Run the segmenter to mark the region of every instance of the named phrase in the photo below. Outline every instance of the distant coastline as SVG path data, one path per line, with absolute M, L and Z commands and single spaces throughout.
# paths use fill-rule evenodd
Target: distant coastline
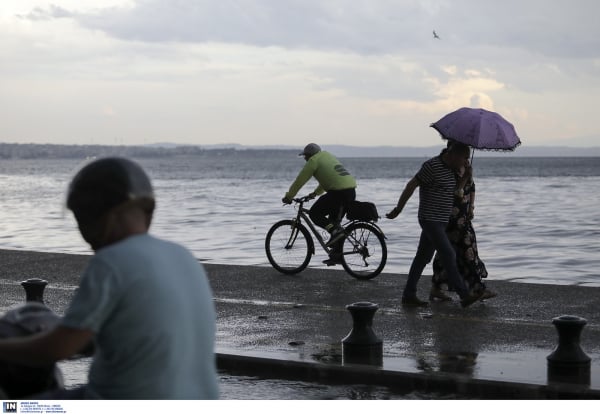
M 208 145 L 204 146 L 196 145 L 158 144 L 139 146 L 111 145 L 73 145 L 0 143 L 0 159 L 60 159 L 97 157 L 106 156 L 125 156 L 135 158 L 152 158 L 178 156 L 201 156 L 205 155 L 220 156 L 233 156 L 241 152 L 245 155 L 263 156 L 265 152 L 286 154 L 297 153 L 299 148 L 290 146 L 247 146 L 235 144 Z M 418 147 L 384 146 L 363 147 L 340 145 L 322 145 L 323 148 L 342 158 L 367 157 L 429 157 L 438 154 L 443 145 L 441 141 L 440 146 Z M 517 157 L 600 157 L 600 147 L 532 146 L 522 146 L 509 153 L 489 151 L 476 151 L 476 157 L 512 156 Z

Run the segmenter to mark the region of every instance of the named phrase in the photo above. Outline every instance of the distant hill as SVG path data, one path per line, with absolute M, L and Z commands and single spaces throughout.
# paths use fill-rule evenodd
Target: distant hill
M 247 146 L 239 144 L 226 144 L 197 146 L 172 143 L 162 143 L 140 146 L 80 145 L 30 144 L 0 143 L 0 159 L 73 158 L 80 158 L 104 156 L 126 156 L 140 158 L 216 154 L 222 155 L 233 154 L 243 151 L 260 155 L 266 151 L 281 152 L 299 152 L 302 148 L 295 146 Z M 443 146 L 442 142 L 439 146 L 419 147 L 384 146 L 364 147 L 341 145 L 331 145 L 323 144 L 322 148 L 344 158 L 359 157 L 430 157 L 438 154 Z M 556 146 L 552 147 L 532 146 L 521 146 L 513 152 L 476 151 L 476 157 L 512 156 L 517 157 L 600 157 L 600 147 L 576 147 Z
M 184 146 L 173 146 L 172 148 L 137 146 L 71 145 L 37 144 L 26 144 L 0 143 L 0 159 L 41 159 L 48 158 L 52 159 L 69 158 L 82 158 L 104 156 L 154 157 L 182 154 L 193 154 L 200 153 L 204 150 L 198 147 Z
M 438 155 L 444 145 L 425 147 L 398 147 L 390 146 L 368 147 L 364 148 L 339 145 L 323 145 L 322 147 L 335 154 L 340 157 L 421 157 Z M 475 156 L 482 157 L 508 156 L 521 157 L 600 157 L 600 147 L 593 147 L 585 148 L 557 146 L 553 147 L 520 146 L 516 150 L 511 152 L 491 151 L 475 151 Z
M 320 144 L 322 148 L 333 153 L 337 156 L 342 157 L 427 157 L 437 155 L 444 146 L 444 142 L 440 142 L 439 146 L 416 147 L 398 146 L 381 146 L 363 147 L 346 145 L 330 144 Z M 482 151 L 476 150 L 476 155 L 484 157 L 504 156 L 533 157 L 600 157 L 600 146 L 581 147 L 559 146 L 519 146 L 514 152 L 488 151 Z M 204 145 L 203 148 L 208 149 L 217 149 L 230 148 L 238 150 L 245 150 L 249 149 L 258 150 L 291 150 L 300 151 L 302 146 L 285 146 L 281 145 L 275 146 L 247 146 L 240 144 L 233 143 L 229 144 Z
M 441 142 L 439 146 L 417 147 L 393 146 L 383 146 L 363 147 L 332 144 L 333 145 L 321 144 L 322 148 L 333 153 L 339 157 L 428 157 L 437 155 L 445 145 Z M 482 151 L 476 150 L 476 156 L 485 157 L 505 156 L 526 157 L 600 157 L 600 146 L 580 147 L 558 146 L 521 146 L 512 152 L 490 151 Z M 302 147 L 296 146 L 246 146 L 239 144 L 220 144 L 204 146 L 202 147 L 207 149 L 226 148 L 233 148 L 239 150 L 251 149 L 256 150 L 291 150 L 300 151 Z

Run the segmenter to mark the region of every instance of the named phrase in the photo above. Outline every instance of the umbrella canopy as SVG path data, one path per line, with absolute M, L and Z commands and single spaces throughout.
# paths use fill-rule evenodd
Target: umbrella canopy
M 464 107 L 450 113 L 431 125 L 435 129 L 441 134 L 442 138 L 457 141 L 481 150 L 490 150 L 513 151 L 521 142 L 516 133 L 514 126 L 497 113 L 482 109 L 468 108 Z

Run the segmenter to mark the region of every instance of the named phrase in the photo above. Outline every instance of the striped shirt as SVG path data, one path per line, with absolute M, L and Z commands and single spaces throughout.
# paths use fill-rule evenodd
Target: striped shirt
M 420 198 L 418 214 L 418 218 L 422 220 L 440 222 L 448 222 L 453 208 L 454 194 L 457 184 L 455 172 L 443 162 L 440 155 L 425 161 L 416 176 L 420 184 L 419 194 Z

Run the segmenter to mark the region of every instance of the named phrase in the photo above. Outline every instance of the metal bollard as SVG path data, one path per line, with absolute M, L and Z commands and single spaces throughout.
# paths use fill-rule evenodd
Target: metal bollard
M 558 331 L 559 341 L 557 348 L 551 354 L 547 356 L 548 372 L 548 381 L 568 382 L 582 384 L 590 384 L 591 376 L 591 359 L 585 353 L 580 346 L 580 338 L 581 332 L 587 321 L 583 318 L 576 316 L 568 315 L 564 315 L 559 317 L 553 318 L 552 322 Z
M 60 321 L 60 317 L 47 307 L 43 302 L 43 295 L 44 289 L 48 282 L 41 279 L 29 279 L 21 282 L 26 294 L 26 303 L 9 310 L 0 318 L 0 338 L 11 338 L 24 337 L 52 330 Z M 8 360 L 0 362 L 0 387 L 6 394 L 2 398 L 21 399 L 47 391 L 61 389 L 64 384 L 62 373 L 59 367 L 55 363 L 36 366 L 14 362 Z
M 46 280 L 35 278 L 31 278 L 20 283 L 24 287 L 26 294 L 26 301 L 33 301 L 37 302 L 44 303 L 43 297 L 44 289 L 48 283 Z
M 342 353 L 343 363 L 354 363 L 375 365 L 379 366 L 383 365 L 383 349 L 382 340 L 377 337 L 372 328 L 373 317 L 379 306 L 370 302 L 358 302 L 346 306 L 353 319 L 353 327 L 349 334 L 342 340 Z

